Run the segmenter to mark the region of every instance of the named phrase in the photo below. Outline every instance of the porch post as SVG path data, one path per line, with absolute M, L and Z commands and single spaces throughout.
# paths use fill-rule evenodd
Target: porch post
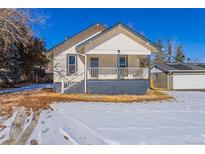
M 117 78 L 119 81 L 120 77 L 120 73 L 119 60 L 119 56 L 120 50 L 116 51 L 118 52 L 117 55 Z
M 151 88 L 151 59 L 149 54 L 148 57 L 148 74 L 149 84 L 149 88 Z
M 61 77 L 61 93 L 64 93 L 64 79 L 65 78 Z
M 84 70 L 84 92 L 86 95 L 87 91 L 87 55 L 85 55 L 85 59 Z

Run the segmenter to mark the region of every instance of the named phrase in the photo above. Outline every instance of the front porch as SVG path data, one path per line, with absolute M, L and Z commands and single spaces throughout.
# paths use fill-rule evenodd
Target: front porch
M 85 68 L 87 73 L 86 75 L 88 80 L 130 80 L 145 79 L 149 79 L 149 56 L 129 55 L 122 55 L 118 54 L 116 55 L 87 55 L 87 60 L 85 64 Z
M 61 87 L 63 93 L 81 93 L 104 94 L 130 94 L 134 95 L 135 94 L 142 95 L 146 93 L 149 88 L 150 84 L 149 80 L 150 78 L 150 56 L 148 55 L 138 56 L 140 55 L 122 55 L 119 54 L 115 55 L 79 55 L 83 61 L 83 70 L 77 71 L 70 76 L 70 79 L 61 83 Z

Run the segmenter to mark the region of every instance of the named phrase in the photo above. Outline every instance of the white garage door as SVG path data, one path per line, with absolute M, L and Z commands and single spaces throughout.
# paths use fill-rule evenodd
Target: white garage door
M 174 74 L 173 77 L 173 89 L 205 89 L 205 73 L 201 74 L 203 73 L 193 74 L 193 73 L 191 74 Z

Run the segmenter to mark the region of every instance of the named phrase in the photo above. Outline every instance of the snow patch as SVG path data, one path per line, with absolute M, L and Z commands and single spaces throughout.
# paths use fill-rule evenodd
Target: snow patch
M 98 102 L 94 103 L 76 102 L 74 103 L 70 102 L 52 104 L 51 106 L 53 110 L 49 109 L 41 112 L 38 123 L 32 134 L 26 144 L 30 144 L 31 140 L 35 139 L 40 144 L 82 144 L 86 145 L 93 144 L 97 145 L 100 144 L 157 144 L 163 144 L 167 145 L 172 144 L 205 144 L 205 125 L 204 121 L 205 117 L 205 92 L 183 91 L 173 91 L 167 93 L 175 97 L 175 100 L 162 102 L 158 101 L 147 103 L 106 103 Z M 7 123 L 12 123 L 7 120 Z M 3 134 L 0 131 L 0 136 Z M 9 132 L 9 130 L 5 130 L 4 131 Z
M 17 111 L 13 113 L 12 117 L 11 117 L 1 124 L 3 126 L 7 126 L 1 131 L 0 132 L 0 144 L 1 144 L 9 139 L 10 135 L 9 137 L 11 129 L 13 125 L 13 121 L 14 121 L 18 112 L 19 111 Z
M 12 89 L 0 90 L 0 94 L 7 93 L 13 93 L 17 92 L 30 91 L 36 89 L 52 88 L 53 88 L 53 83 L 47 83 L 45 84 L 34 84 L 30 85 L 17 88 Z

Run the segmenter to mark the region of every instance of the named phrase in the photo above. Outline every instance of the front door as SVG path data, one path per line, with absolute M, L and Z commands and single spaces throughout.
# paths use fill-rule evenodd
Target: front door
M 119 65 L 120 69 L 119 67 L 120 71 L 120 79 L 123 79 L 128 76 L 128 56 L 124 55 L 120 55 L 119 58 Z
M 91 70 L 90 74 L 91 72 L 91 77 L 94 78 L 98 78 L 99 72 L 98 68 L 99 70 L 98 66 L 99 68 L 99 62 L 98 58 L 90 58 L 90 64 Z

